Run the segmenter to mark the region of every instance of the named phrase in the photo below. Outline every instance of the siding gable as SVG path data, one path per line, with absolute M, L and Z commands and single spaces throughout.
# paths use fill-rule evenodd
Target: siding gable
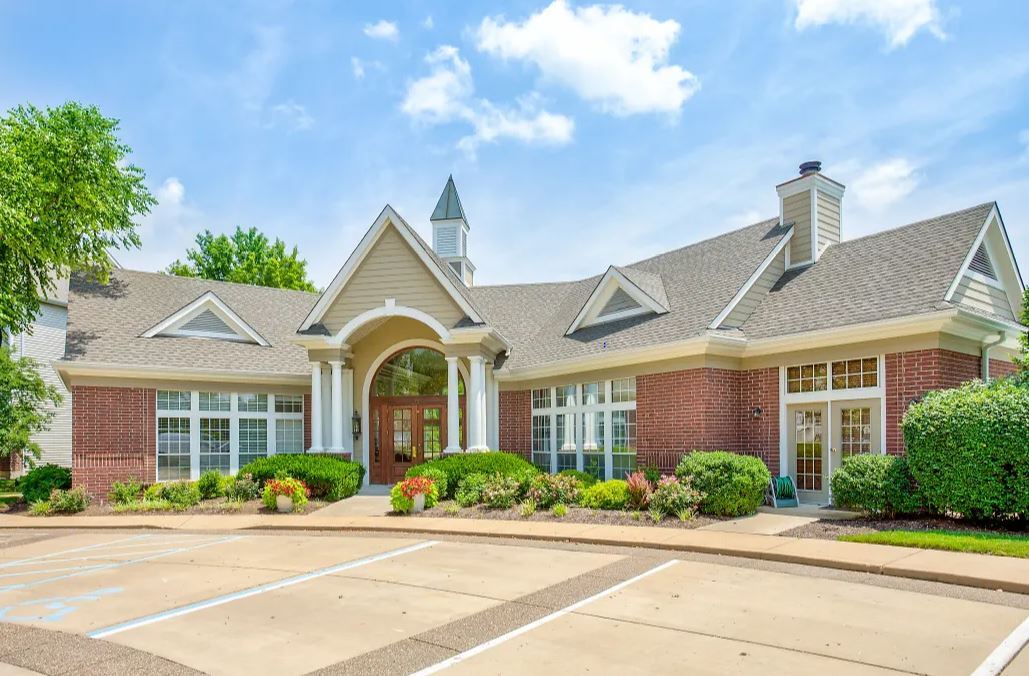
M 1015 321 L 1015 316 L 1006 293 L 1002 289 L 965 274 L 958 284 L 953 297 L 953 301 L 975 309 L 993 314 L 1008 320 Z
M 731 328 L 740 328 L 757 308 L 773 286 L 782 276 L 785 270 L 785 251 L 782 251 L 772 260 L 766 269 L 739 301 L 721 324 L 722 327 Z
M 464 317 L 465 313 L 436 279 L 392 225 L 388 225 L 384 230 L 324 314 L 321 322 L 334 335 L 349 321 L 363 312 L 383 306 L 387 298 L 395 298 L 396 304 L 420 310 L 434 317 L 445 326 L 453 326 Z

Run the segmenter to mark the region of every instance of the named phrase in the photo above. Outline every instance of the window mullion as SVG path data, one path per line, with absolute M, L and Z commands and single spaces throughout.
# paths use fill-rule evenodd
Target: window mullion
M 199 391 L 190 391 L 190 401 L 191 401 L 189 414 L 190 422 L 190 477 L 193 481 L 199 479 L 200 449 L 200 422 L 199 399 Z

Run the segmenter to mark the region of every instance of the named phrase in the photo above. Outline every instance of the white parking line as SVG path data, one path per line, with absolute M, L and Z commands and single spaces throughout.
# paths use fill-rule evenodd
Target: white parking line
M 150 534 L 143 534 L 101 543 L 47 553 L 9 562 L 0 563 L 0 568 L 6 568 L 21 565 L 25 563 L 49 558 L 49 557 L 91 550 L 114 544 L 154 537 Z
M 1016 657 L 1019 652 L 1029 644 L 1029 616 L 1009 634 L 974 672 L 971 676 L 994 676 L 1001 673 L 1006 666 Z
M 666 569 L 679 562 L 678 560 L 670 560 L 642 573 L 548 615 L 449 658 L 445 660 L 416 672 L 411 676 L 426 676 L 448 668 L 474 656 L 479 654 L 579 609 L 588 604 L 619 591 L 640 580 Z
M 86 634 L 91 638 L 103 638 L 129 630 L 200 611 L 209 608 L 280 589 L 335 573 L 356 568 L 430 547 L 439 543 L 436 541 L 426 541 L 328 567 L 199 602 L 92 631 Z

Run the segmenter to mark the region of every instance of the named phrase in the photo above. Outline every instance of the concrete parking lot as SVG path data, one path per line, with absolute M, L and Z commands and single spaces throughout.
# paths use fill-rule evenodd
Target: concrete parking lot
M 1029 617 L 1026 596 L 797 566 L 637 549 L 505 541 L 362 535 L 126 532 L 34 533 L 0 543 L 0 662 L 43 672 L 138 673 L 145 659 L 152 673 L 254 674 L 455 672 L 472 674 L 569 673 L 887 673 L 971 674 Z M 1029 673 L 1025 654 L 1010 662 L 1005 673 Z

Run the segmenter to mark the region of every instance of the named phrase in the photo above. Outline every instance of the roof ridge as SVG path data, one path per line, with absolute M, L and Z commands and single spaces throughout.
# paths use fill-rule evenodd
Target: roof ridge
M 870 233 L 851 239 L 844 240 L 833 246 L 839 247 L 869 239 L 880 236 L 884 236 L 906 228 L 912 227 L 925 224 L 931 221 L 935 221 L 966 214 L 985 207 L 991 208 L 997 204 L 996 201 L 989 201 L 977 205 L 930 217 Z
M 779 220 L 777 216 L 749 224 L 741 227 L 688 244 L 656 254 L 647 258 L 642 259 L 620 266 L 630 268 L 633 266 L 648 262 L 660 257 L 676 253 L 732 235 L 737 234 L 745 230 L 772 223 L 773 221 L 777 224 Z
M 204 283 L 264 290 L 275 292 L 298 294 L 306 296 L 319 296 L 320 292 L 312 292 L 296 289 L 291 289 L 253 284 L 220 280 L 215 280 L 199 277 L 189 277 L 180 275 L 176 275 L 162 271 L 155 271 L 139 270 L 128 268 L 119 268 L 111 271 L 112 275 L 123 273 L 127 273 L 154 276 L 184 280 L 191 280 L 198 283 Z

